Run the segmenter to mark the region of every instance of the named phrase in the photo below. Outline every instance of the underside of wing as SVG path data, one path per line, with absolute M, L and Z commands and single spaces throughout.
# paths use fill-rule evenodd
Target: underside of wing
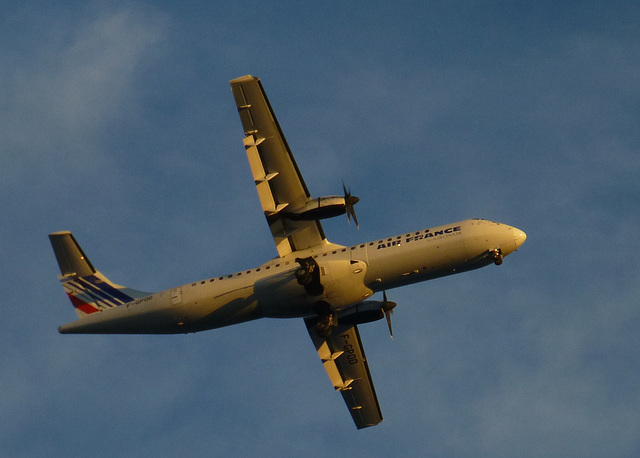
M 248 75 L 232 80 L 230 83 L 245 133 L 244 144 L 261 204 L 271 230 L 279 255 L 282 257 L 295 251 L 301 251 L 320 244 L 326 239 L 319 221 L 292 220 L 283 216 L 289 211 L 303 207 L 311 198 L 309 193 L 259 79 Z
M 306 326 L 325 369 L 336 391 L 340 391 L 358 429 L 376 425 L 382 421 L 382 416 L 374 387 L 372 383 L 367 362 L 361 342 L 357 326 L 340 326 L 332 327 L 329 336 L 323 337 L 319 334 L 316 325 L 317 319 L 310 318 L 305 320 Z

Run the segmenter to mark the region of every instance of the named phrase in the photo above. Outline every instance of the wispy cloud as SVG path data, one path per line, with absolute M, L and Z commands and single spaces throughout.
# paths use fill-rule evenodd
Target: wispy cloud
M 41 29 L 31 30 L 33 37 L 22 52 L 34 54 L 30 59 L 13 59 L 11 70 L 2 73 L 2 86 L 6 88 L 0 124 L 0 146 L 3 150 L 1 171 L 3 184 L 8 185 L 26 177 L 39 180 L 52 176 L 51 167 L 70 173 L 100 168 L 104 160 L 99 142 L 99 135 L 110 120 L 129 117 L 136 108 L 137 99 L 134 91 L 137 73 L 166 33 L 164 17 L 148 8 L 139 10 L 123 7 L 114 10 L 100 9 L 84 16 L 65 17 L 64 9 Z

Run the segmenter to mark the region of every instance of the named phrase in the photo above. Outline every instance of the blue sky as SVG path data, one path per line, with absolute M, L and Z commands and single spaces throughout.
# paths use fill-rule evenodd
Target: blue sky
M 637 456 L 640 451 L 640 286 L 639 226 L 640 162 L 640 8 L 634 2 L 433 2 L 424 4 L 377 2 L 278 2 L 277 7 L 260 2 L 68 2 L 54 9 L 48 2 L 6 2 L 0 15 L 0 187 L 3 318 L 0 325 L 0 452 L 7 456 L 357 456 Z M 56 327 L 76 317 L 57 280 L 58 270 L 46 234 L 71 229 L 94 264 L 113 281 L 143 290 L 157 290 L 258 265 L 276 254 L 250 175 L 228 80 L 250 73 L 260 77 L 313 195 L 339 194 L 343 179 L 361 199 L 357 207 L 360 231 L 341 218 L 322 223 L 330 241 L 346 245 L 473 217 L 483 217 L 519 227 L 529 235 L 525 245 L 501 265 L 388 292 L 397 303 L 392 342 L 382 321 L 360 327 L 385 422 L 357 432 L 339 395 L 334 393 L 301 320 L 265 320 L 187 336 L 61 336 Z

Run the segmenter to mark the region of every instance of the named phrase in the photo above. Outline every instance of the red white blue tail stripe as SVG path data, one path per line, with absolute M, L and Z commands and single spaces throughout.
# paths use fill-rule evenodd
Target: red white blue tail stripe
M 98 272 L 95 272 L 95 274 L 83 277 L 78 277 L 70 279 L 67 277 L 62 279 L 62 283 L 65 290 L 76 311 L 80 317 L 125 304 L 130 302 L 138 298 L 144 297 L 148 293 L 144 293 L 112 284 L 109 280 Z

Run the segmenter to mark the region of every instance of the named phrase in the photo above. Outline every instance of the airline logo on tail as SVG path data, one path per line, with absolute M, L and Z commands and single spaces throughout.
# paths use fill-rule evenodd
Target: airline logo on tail
M 80 277 L 70 280 L 65 276 L 62 281 L 64 289 L 80 317 L 113 307 L 125 304 L 135 299 L 119 290 L 100 277 L 96 274 L 84 277 Z

